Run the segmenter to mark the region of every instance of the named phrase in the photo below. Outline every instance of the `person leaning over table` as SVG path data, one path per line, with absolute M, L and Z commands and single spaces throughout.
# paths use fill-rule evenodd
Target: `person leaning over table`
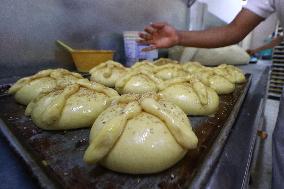
M 277 12 L 281 25 L 284 26 L 284 0 L 248 0 L 248 2 L 237 15 L 232 22 L 225 26 L 213 28 L 202 31 L 179 31 L 170 25 L 162 22 L 150 24 L 151 25 L 145 27 L 144 31 L 139 34 L 140 38 L 139 43 L 150 45 L 143 50 L 147 51 L 160 48 L 168 48 L 176 45 L 205 48 L 214 48 L 228 46 L 239 42 L 259 24 L 274 12 Z M 273 132 L 273 169 L 272 188 L 278 189 L 279 188 L 284 188 L 284 184 L 281 183 L 284 179 L 284 127 L 278 128 L 278 124 L 275 129 L 279 132 Z M 282 110 L 284 107 L 280 107 Z

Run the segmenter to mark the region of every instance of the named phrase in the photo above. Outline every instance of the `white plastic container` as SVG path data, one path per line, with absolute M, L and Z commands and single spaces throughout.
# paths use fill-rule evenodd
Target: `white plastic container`
M 129 67 L 139 60 L 153 60 L 157 58 L 158 58 L 158 51 L 156 50 L 145 52 L 142 51 L 143 48 L 147 47 L 147 45 L 142 45 L 136 42 L 139 38 L 139 32 L 137 31 L 125 31 L 124 33 L 123 31 L 124 43 L 125 52 L 126 60 L 126 66 L 130 66 Z

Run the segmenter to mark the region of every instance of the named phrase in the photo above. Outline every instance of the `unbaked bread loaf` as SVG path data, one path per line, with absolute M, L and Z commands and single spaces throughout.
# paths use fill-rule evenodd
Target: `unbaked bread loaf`
M 184 64 L 183 65 L 183 69 L 187 71 L 190 75 L 195 77 L 199 80 L 204 84 L 213 89 L 218 93 L 216 94 L 228 94 L 234 91 L 235 87 L 235 83 L 230 80 L 229 79 L 224 77 L 222 69 L 216 70 L 216 67 L 208 67 L 204 66 L 197 62 L 188 62 Z M 218 73 L 222 71 L 222 74 Z
M 83 78 L 80 74 L 68 71 L 69 70 L 61 69 L 49 69 L 38 72 L 34 75 L 20 79 L 9 89 L 8 93 L 14 95 L 17 102 L 21 104 L 26 105 L 39 95 L 40 93 L 50 91 L 54 89 L 56 87 L 64 87 L 75 82 L 79 79 Z
M 187 62 L 183 64 L 182 65 L 183 69 L 192 74 L 206 67 L 204 66 L 198 62 L 194 62 L 188 61 L 190 62 Z
M 140 70 L 142 71 L 136 70 L 131 70 L 117 81 L 115 85 L 115 88 L 118 92 L 120 94 L 134 93 L 141 94 L 149 92 L 157 92 L 159 88 L 158 89 L 159 85 L 162 81 L 153 74 L 153 73 L 146 70 Z
M 88 72 L 92 75 L 91 76 L 90 80 L 104 85 L 108 87 L 115 87 L 115 82 L 124 75 L 126 74 L 127 70 L 123 65 L 117 62 L 111 61 L 107 61 L 107 62 L 100 64 L 92 69 Z
M 178 61 L 167 58 L 159 58 L 158 60 L 154 61 L 154 65 L 160 66 L 168 64 L 178 64 Z
M 240 69 L 236 67 L 231 65 L 222 64 L 214 68 L 215 73 L 224 77 L 230 81 L 234 83 L 244 83 L 246 80 L 245 76 L 241 69 Z
M 197 147 L 198 140 L 191 127 L 189 120 L 182 110 L 177 106 L 167 101 L 161 99 L 156 95 L 137 95 L 129 94 L 122 96 L 99 116 L 92 127 L 89 140 L 89 146 L 84 155 L 84 161 L 88 163 L 98 163 L 114 171 L 133 174 L 143 174 L 160 172 L 172 166 L 182 159 L 189 149 L 193 149 Z
M 166 65 L 159 66 L 155 68 L 154 72 L 155 76 L 163 80 L 167 80 L 179 77 L 187 76 L 188 74 L 182 67 L 180 64 L 164 64 Z
M 246 51 L 237 45 L 230 45 L 232 46 L 228 46 L 219 48 L 213 48 L 209 49 L 203 48 L 198 48 L 188 47 L 184 48 L 183 52 L 180 58 L 180 62 L 194 61 L 198 61 L 204 65 L 211 66 L 216 66 L 222 64 L 228 64 L 232 65 L 247 64 L 249 63 L 250 57 L 246 52 Z
M 218 109 L 219 105 L 219 97 L 217 93 L 211 88 L 205 85 L 197 79 L 193 77 L 187 76 L 189 77 L 183 77 L 177 78 L 164 82 L 163 86 L 158 93 L 165 99 L 175 104 L 181 108 L 187 115 L 211 115 L 215 113 Z
M 117 92 L 114 90 L 97 83 L 91 82 L 85 79 L 75 82 L 77 83 L 72 84 L 60 89 L 56 89 L 51 92 L 43 93 L 35 99 L 28 104 L 25 114 L 31 117 L 34 123 L 39 127 L 46 130 L 60 130 L 80 128 L 86 127 L 90 127 L 94 122 L 101 112 L 107 108 L 113 99 L 119 96 Z
M 154 63 L 146 60 L 143 61 L 137 62 L 130 68 L 133 70 L 143 71 L 144 70 L 152 72 L 155 68 L 156 66 L 153 64 Z
M 207 67 L 194 73 L 193 75 L 196 77 L 203 83 L 209 87 L 213 89 L 219 94 L 227 94 L 232 93 L 235 89 L 235 84 L 224 77 L 216 73 L 213 68 L 207 68 Z

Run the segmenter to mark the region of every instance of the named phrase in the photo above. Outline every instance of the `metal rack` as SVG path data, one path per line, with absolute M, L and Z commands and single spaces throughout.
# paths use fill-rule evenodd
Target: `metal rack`
M 272 62 L 272 66 L 270 75 L 269 90 L 269 98 L 278 99 L 279 101 L 282 91 L 282 90 L 284 83 L 284 43 L 283 41 L 280 45 L 276 46 L 273 50 Z M 283 32 L 283 28 L 278 25 L 276 28 L 276 37 L 278 34 Z

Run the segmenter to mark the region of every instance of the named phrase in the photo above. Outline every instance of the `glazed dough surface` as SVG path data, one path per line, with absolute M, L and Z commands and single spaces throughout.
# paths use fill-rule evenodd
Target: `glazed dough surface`
M 207 69 L 203 69 L 194 73 L 193 75 L 197 77 L 201 82 L 215 90 L 218 94 L 228 94 L 233 92 L 235 88 L 235 84 L 229 81 L 229 80 L 222 76 L 218 74 L 216 74 L 212 68 L 205 68 Z
M 153 63 L 154 62 L 146 61 L 140 61 L 142 62 L 138 62 L 134 64 L 131 68 L 133 70 L 139 70 L 143 71 L 144 70 L 152 72 L 156 67 Z
M 183 77 L 188 75 L 188 73 L 187 72 L 183 70 L 182 66 L 178 64 L 168 64 L 160 66 L 159 66 L 154 70 L 155 76 L 163 80 L 167 80 L 179 77 Z
M 23 87 L 21 88 L 16 92 L 14 98 L 15 96 L 16 101 L 22 104 L 26 105 L 35 98 L 42 92 L 44 92 L 55 88 L 56 86 L 56 81 L 53 79 L 49 77 L 45 77 L 47 78 L 40 78 L 32 81 Z
M 183 69 L 192 74 L 196 72 L 197 71 L 201 70 L 202 69 L 206 67 L 202 65 L 198 62 L 187 62 L 183 64 L 182 65 Z
M 154 61 L 154 64 L 158 66 L 166 65 L 167 64 L 178 64 L 178 62 L 174 60 L 167 58 L 159 58 L 158 60 Z
M 107 156 L 102 162 L 103 165 L 111 169 L 116 171 L 128 173 L 132 173 L 157 172 L 170 167 L 178 161 L 185 155 L 186 151 L 176 142 L 174 138 L 161 120 L 154 116 L 150 114 L 143 112 L 142 113 L 128 121 L 124 131 L 114 147 Z
M 68 70 L 62 69 L 50 69 L 46 70 L 43 70 L 32 76 L 26 77 L 19 80 L 9 89 L 9 93 L 15 95 L 15 97 L 16 101 L 22 104 L 26 105 L 38 96 L 40 93 L 50 91 L 57 87 L 62 87 L 66 86 L 75 82 L 79 79 L 83 79 L 81 75 L 77 73 L 69 72 Z
M 47 94 L 43 94 L 29 104 L 26 110 L 26 115 L 31 115 L 32 119 L 37 126 L 43 129 L 50 130 L 70 129 L 86 127 L 90 127 L 98 116 L 104 110 L 109 106 L 111 99 L 118 96 L 117 92 L 112 89 L 108 88 L 96 83 L 90 83 L 84 80 L 77 81 L 77 83 L 70 85 L 63 89 L 53 91 Z
M 181 78 L 170 80 L 165 83 L 168 85 L 163 88 L 159 93 L 162 97 L 180 107 L 186 114 L 191 115 L 210 115 L 214 113 L 218 110 L 219 104 L 219 98 L 217 94 L 214 90 L 209 87 L 205 86 L 204 84 L 197 80 L 193 79 L 189 77 L 184 77 L 186 78 Z
M 140 94 L 151 92 L 157 92 L 158 90 L 159 83 L 163 82 L 152 73 L 145 70 L 141 71 L 135 70 L 131 70 L 133 71 L 130 71 L 116 82 L 116 86 L 115 87 L 117 91 L 121 94 L 133 93 Z
M 230 65 L 229 65 L 222 64 L 217 67 L 214 68 L 215 73 L 224 77 L 230 81 L 234 83 L 242 83 L 246 81 L 246 79 L 244 73 L 238 68 L 234 66 Z
M 108 87 L 115 87 L 115 82 L 124 75 L 126 74 L 127 70 L 123 65 L 117 62 L 112 61 L 108 61 L 106 62 L 101 64 L 91 69 L 89 72 L 91 75 L 90 81 L 94 81 L 104 85 Z
M 228 94 L 234 91 L 235 87 L 235 84 L 242 83 L 246 81 L 246 79 L 244 73 L 238 68 L 234 66 L 230 65 L 222 64 L 216 67 L 206 67 L 197 62 L 188 62 L 184 64 L 183 65 L 183 69 L 187 71 L 189 73 L 196 76 L 198 79 L 206 85 L 212 88 L 219 94 Z
M 96 120 L 91 130 L 90 137 L 90 144 L 84 155 L 84 160 L 89 163 L 94 163 L 99 162 L 104 166 L 112 170 L 125 173 L 138 174 L 155 173 L 167 169 L 179 161 L 186 153 L 188 149 L 196 148 L 197 144 L 197 138 L 193 132 L 188 119 L 181 109 L 174 105 L 166 101 L 160 100 L 158 96 L 146 96 L 142 97 L 138 95 L 123 95 L 117 102 L 105 110 Z

